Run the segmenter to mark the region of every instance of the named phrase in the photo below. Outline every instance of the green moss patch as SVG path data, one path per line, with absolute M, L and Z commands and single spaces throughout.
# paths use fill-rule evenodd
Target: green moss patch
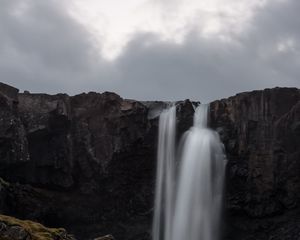
M 58 240 L 71 239 L 66 233 L 65 229 L 61 228 L 48 228 L 44 226 L 43 225 L 32 221 L 24 220 L 20 220 L 9 216 L 1 215 L 0 216 L 0 222 L 4 223 L 9 229 L 9 227 L 18 226 L 22 228 L 30 235 L 32 240 L 54 240 L 52 239 Z M 5 237 L 0 235 L 0 240 L 6 240 L 6 238 Z

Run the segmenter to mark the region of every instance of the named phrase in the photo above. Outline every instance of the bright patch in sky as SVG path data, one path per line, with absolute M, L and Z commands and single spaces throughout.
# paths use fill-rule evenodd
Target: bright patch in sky
M 295 51 L 296 47 L 295 49 L 295 43 L 294 39 L 290 38 L 289 39 L 285 39 L 284 41 L 279 42 L 277 46 L 277 50 L 282 53 L 288 52 L 291 51 Z
M 197 29 L 200 35 L 204 37 L 219 37 L 229 40 L 231 34 L 238 34 L 247 28 L 247 24 L 253 15 L 256 9 L 263 6 L 267 0 L 212 0 L 208 1 L 196 0 L 128 0 L 124 1 L 116 0 L 67 0 L 72 2 L 71 7 L 69 4 L 69 11 L 72 16 L 89 30 L 99 46 L 102 56 L 108 59 L 112 60 L 121 54 L 123 49 L 136 33 L 152 33 L 158 35 L 162 41 L 170 41 L 179 44 L 183 42 L 186 35 L 189 31 Z

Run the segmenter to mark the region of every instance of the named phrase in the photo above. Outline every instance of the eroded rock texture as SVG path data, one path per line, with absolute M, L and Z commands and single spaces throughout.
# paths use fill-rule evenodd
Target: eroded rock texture
M 286 219 L 282 219 L 282 215 L 298 211 L 300 192 L 300 136 L 299 132 L 300 116 L 300 93 L 298 89 L 284 88 L 277 88 L 247 93 L 243 93 L 227 99 L 216 101 L 211 104 L 211 124 L 220 134 L 225 146 L 228 159 L 227 174 L 227 198 L 226 205 L 230 216 L 229 221 L 233 222 L 234 229 L 243 232 L 251 231 L 254 236 L 260 232 L 266 237 L 261 236 L 260 239 L 267 239 L 278 228 L 284 228 L 286 224 L 291 228 L 297 228 L 298 236 L 300 233 L 299 214 L 291 214 Z M 298 239 L 296 238 L 289 238 L 282 235 L 280 239 Z M 240 239 L 248 234 L 241 233 Z M 244 217 L 248 217 L 247 221 L 242 222 Z
M 123 99 L 114 93 L 88 93 L 71 97 L 64 94 L 53 95 L 24 93 L 19 94 L 17 89 L 1 84 L 0 90 L 0 176 L 10 183 L 0 183 L 0 212 L 8 215 L 35 220 L 54 227 L 65 227 L 80 239 L 87 239 L 108 234 L 112 234 L 116 239 L 133 240 L 149 239 L 152 214 L 155 174 L 158 119 L 159 114 L 170 103 L 158 102 L 141 102 Z M 228 161 L 227 169 L 226 214 L 224 239 L 296 239 L 300 232 L 299 214 L 300 162 L 300 94 L 298 89 L 284 88 L 277 88 L 246 93 L 211 103 L 210 125 L 219 132 L 225 145 Z M 177 120 L 178 137 L 192 125 L 194 108 L 192 103 L 188 100 L 177 103 Z
M 13 100 L 2 93 L 2 105 L 0 113 L 3 117 L 1 128 L 1 141 L 6 144 L 1 144 L 0 176 L 11 183 L 0 202 L 3 207 L 3 213 L 19 217 L 33 219 L 51 226 L 63 226 L 69 228 L 80 236 L 99 236 L 112 233 L 117 237 L 121 237 L 125 239 L 136 236 L 147 236 L 151 219 L 151 211 L 153 199 L 156 150 L 157 116 L 166 104 L 161 102 L 153 103 L 158 108 L 156 116 L 149 116 L 151 107 L 136 101 L 124 100 L 114 93 L 105 93 L 101 94 L 92 92 L 71 97 L 61 94 L 52 96 L 44 94 L 15 94 Z M 12 120 L 14 124 L 9 124 Z

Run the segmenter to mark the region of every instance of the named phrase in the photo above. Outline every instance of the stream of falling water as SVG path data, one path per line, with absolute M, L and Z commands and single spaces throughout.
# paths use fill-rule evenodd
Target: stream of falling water
M 223 187 L 225 165 L 223 147 L 218 134 L 207 127 L 208 111 L 209 106 L 201 104 L 195 111 L 193 126 L 185 135 L 181 157 L 179 164 L 179 169 L 175 172 L 175 135 L 176 111 L 175 106 L 165 111 L 160 115 L 159 134 L 158 157 L 156 190 L 155 205 L 153 225 L 153 240 L 216 240 L 219 238 Z
M 154 210 L 153 229 L 153 240 L 171 239 L 171 233 L 173 216 L 174 204 L 174 180 L 175 150 L 176 121 L 176 110 L 175 105 L 167 110 L 164 110 L 161 114 L 159 120 L 159 139 L 158 144 L 157 167 L 157 177 L 156 182 L 155 203 Z

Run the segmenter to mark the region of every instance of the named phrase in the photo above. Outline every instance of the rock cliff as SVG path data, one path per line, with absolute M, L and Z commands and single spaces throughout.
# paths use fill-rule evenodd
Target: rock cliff
M 141 102 L 123 99 L 114 93 L 86 93 L 74 96 L 19 93 L 17 89 L 0 83 L 0 176 L 11 184 L 0 187 L 0 212 L 18 217 L 32 219 L 54 227 L 63 226 L 83 239 L 112 233 L 117 239 L 140 240 L 149 238 L 153 204 L 158 118 L 159 112 L 169 104 L 162 102 Z M 210 126 L 218 131 L 224 143 L 228 160 L 226 189 L 224 239 L 293 239 L 300 234 L 299 220 L 300 156 L 300 90 L 292 88 L 276 88 L 260 91 L 242 93 L 232 97 L 212 102 L 210 108 Z M 193 106 L 190 100 L 177 102 L 178 137 L 192 125 Z
M 247 232 L 246 235 L 252 234 L 256 239 L 268 239 L 271 235 L 275 239 L 297 239 L 284 234 L 280 235 L 277 229 L 289 227 L 294 230 L 283 230 L 289 232 L 296 232 L 299 236 L 299 221 L 297 214 L 299 205 L 300 155 L 300 136 L 299 132 L 300 116 L 300 95 L 298 89 L 288 88 L 276 88 L 239 94 L 233 97 L 211 103 L 211 125 L 218 131 L 225 146 L 228 159 L 227 174 L 227 199 L 226 203 L 231 221 L 242 232 Z M 247 221 L 242 222 L 246 215 Z

